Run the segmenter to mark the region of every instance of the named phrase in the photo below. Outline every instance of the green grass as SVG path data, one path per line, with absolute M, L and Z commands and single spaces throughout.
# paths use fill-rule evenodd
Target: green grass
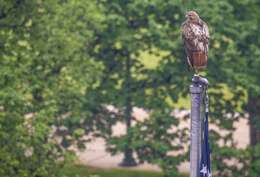
M 65 167 L 62 173 L 68 177 L 163 177 L 163 173 L 159 172 L 144 171 L 140 170 L 126 169 L 102 169 L 90 167 L 88 167 L 81 165 L 71 165 Z M 187 176 L 182 176 L 184 177 L 186 177 Z M 180 177 L 182 177 L 181 176 L 177 176 Z

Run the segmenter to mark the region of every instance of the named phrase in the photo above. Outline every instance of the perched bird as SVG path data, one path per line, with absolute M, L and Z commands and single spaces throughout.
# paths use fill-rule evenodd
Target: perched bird
M 185 51 L 187 58 L 187 63 L 189 64 L 190 68 L 194 69 L 196 73 L 201 70 L 205 68 L 206 68 L 208 57 L 209 36 L 209 34 L 208 27 L 206 23 L 200 19 L 199 15 L 194 11 L 190 11 L 186 13 L 186 21 L 182 24 L 181 29 L 182 33 L 182 37 L 184 44 Z

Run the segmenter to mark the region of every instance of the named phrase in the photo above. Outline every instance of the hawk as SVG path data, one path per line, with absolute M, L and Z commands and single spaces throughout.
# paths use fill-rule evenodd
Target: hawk
M 190 68 L 194 69 L 196 73 L 200 70 L 206 68 L 208 57 L 209 36 L 209 34 L 208 27 L 206 23 L 200 19 L 199 15 L 194 11 L 190 11 L 186 13 L 186 21 L 182 24 L 181 29 L 182 33 L 182 37 L 184 44 L 185 51 L 187 58 L 187 63 L 189 64 Z

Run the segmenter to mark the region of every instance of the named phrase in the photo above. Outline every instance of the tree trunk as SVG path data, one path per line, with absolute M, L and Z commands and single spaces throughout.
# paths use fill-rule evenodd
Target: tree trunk
M 131 86 L 131 70 L 130 72 L 131 67 L 130 58 L 128 57 L 127 56 L 126 63 L 125 88 L 124 88 L 126 96 L 125 105 L 125 111 L 126 127 L 127 136 L 124 153 L 124 158 L 120 165 L 123 166 L 135 166 L 138 164 L 134 161 L 136 160 L 133 158 L 133 150 L 128 146 L 131 146 L 132 140 L 132 134 L 130 130 L 131 129 L 132 113 L 132 109 Z
M 248 105 L 249 119 L 250 137 L 250 144 L 251 146 L 255 146 L 258 143 L 260 143 L 260 129 L 258 129 L 256 125 L 259 120 L 258 120 L 260 117 L 260 96 L 256 97 L 254 97 L 251 91 L 249 91 L 248 96 Z

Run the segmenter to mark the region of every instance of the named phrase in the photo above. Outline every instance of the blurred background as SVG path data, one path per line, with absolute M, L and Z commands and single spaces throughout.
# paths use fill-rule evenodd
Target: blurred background
M 180 29 L 187 10 L 195 10 L 208 25 L 211 34 L 208 66 L 207 71 L 200 73 L 209 80 L 210 113 L 209 120 L 211 156 L 213 176 L 224 177 L 260 177 L 260 33 L 260 0 L 221 0 L 215 1 L 205 0 L 30 0 L 0 0 L 0 176 L 7 177 L 171 177 L 189 176 L 189 114 L 190 104 L 189 87 L 193 73 L 187 70 Z

